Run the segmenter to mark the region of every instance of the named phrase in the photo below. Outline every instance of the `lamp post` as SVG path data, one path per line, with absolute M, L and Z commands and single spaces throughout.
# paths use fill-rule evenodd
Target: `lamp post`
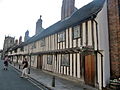
M 30 52 L 28 49 L 28 52 L 30 60 L 30 67 L 28 68 L 29 70 L 28 69 L 28 74 L 30 74 L 31 68 L 31 58 L 33 47 L 33 45 Z
M 28 54 L 30 62 L 30 67 L 28 69 L 28 74 L 30 74 L 31 66 L 31 54 L 29 50 L 28 49 Z

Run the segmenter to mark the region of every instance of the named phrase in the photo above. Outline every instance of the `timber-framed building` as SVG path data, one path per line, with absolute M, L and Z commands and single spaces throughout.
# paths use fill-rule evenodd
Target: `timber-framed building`
M 94 1 L 75 11 L 71 14 L 66 18 L 67 15 L 65 13 L 65 19 L 63 14 L 62 18 L 63 19 L 59 21 L 47 28 L 43 30 L 38 34 L 35 35 L 19 45 L 13 49 L 10 50 L 8 54 L 11 58 L 12 61 L 19 63 L 21 63 L 24 57 L 28 57 L 31 67 L 37 68 L 48 71 L 58 74 L 60 74 L 72 77 L 73 79 L 76 78 L 89 85 L 101 88 L 106 86 L 109 82 L 110 77 L 109 54 L 109 46 L 108 33 L 107 6 L 107 2 L 104 0 L 94 0 Z

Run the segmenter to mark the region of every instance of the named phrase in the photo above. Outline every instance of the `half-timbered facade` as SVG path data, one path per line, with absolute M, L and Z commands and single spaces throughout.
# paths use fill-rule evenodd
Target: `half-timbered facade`
M 108 39 L 107 8 L 107 3 L 103 0 L 95 0 L 83 7 L 78 10 L 68 18 L 64 20 L 59 21 L 46 29 L 39 34 L 32 37 L 28 40 L 25 42 L 20 44 L 17 48 L 17 53 L 15 53 L 13 49 L 12 53 L 8 52 L 11 57 L 11 58 L 16 60 L 16 62 L 20 62 L 22 61 L 24 57 L 28 57 L 30 65 L 35 68 L 37 68 L 48 71 L 58 74 L 66 75 L 72 77 L 73 79 L 76 78 L 84 82 L 89 85 L 94 86 L 98 86 L 99 88 L 104 87 L 108 84 L 110 75 L 109 60 L 109 44 Z

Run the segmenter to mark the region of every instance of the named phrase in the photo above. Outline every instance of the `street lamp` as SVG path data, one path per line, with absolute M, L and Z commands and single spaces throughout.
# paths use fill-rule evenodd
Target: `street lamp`
M 28 52 L 30 60 L 30 67 L 28 69 L 28 74 L 30 74 L 31 66 L 31 56 L 33 48 L 33 45 L 30 52 L 28 49 Z
M 30 67 L 28 69 L 28 74 L 30 74 L 31 64 L 31 53 L 28 49 L 28 54 L 30 62 Z

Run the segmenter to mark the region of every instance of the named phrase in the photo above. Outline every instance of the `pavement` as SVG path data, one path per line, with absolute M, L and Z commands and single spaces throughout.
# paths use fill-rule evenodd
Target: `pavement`
M 77 80 L 72 80 L 72 82 L 69 78 L 71 77 L 62 75 L 54 74 L 54 73 L 42 70 L 33 68 L 30 69 L 30 74 L 28 74 L 30 78 L 34 79 L 35 80 L 45 86 L 52 90 L 99 90 L 97 89 L 92 87 L 84 84 L 85 83 L 80 82 Z M 17 64 L 13 64 L 15 65 L 11 64 L 11 66 L 12 66 L 17 69 L 17 70 L 21 72 L 22 71 L 21 67 L 19 70 L 19 65 Z

